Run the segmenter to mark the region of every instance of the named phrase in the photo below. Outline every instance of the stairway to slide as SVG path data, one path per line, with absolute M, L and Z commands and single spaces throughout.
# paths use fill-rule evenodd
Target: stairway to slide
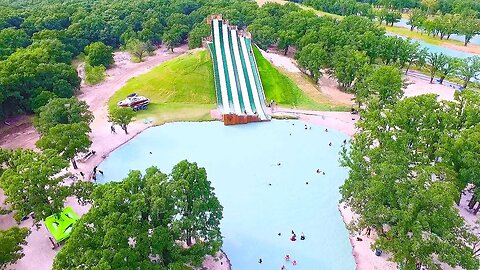
M 268 121 L 272 118 L 267 114 L 265 97 L 258 69 L 252 48 L 252 43 L 248 33 L 241 35 L 235 26 L 231 26 L 218 15 L 212 15 L 209 20 L 211 27 L 211 36 L 208 47 L 212 56 L 218 109 L 222 112 L 225 125 L 264 121 Z

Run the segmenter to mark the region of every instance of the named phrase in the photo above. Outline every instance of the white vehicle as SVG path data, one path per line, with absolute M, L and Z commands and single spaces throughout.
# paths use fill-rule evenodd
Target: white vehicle
M 140 96 L 136 94 L 131 94 L 125 99 L 117 103 L 118 106 L 123 107 L 130 107 L 136 109 L 134 108 L 140 107 L 144 107 L 150 103 L 150 99 L 147 98 L 143 96 Z

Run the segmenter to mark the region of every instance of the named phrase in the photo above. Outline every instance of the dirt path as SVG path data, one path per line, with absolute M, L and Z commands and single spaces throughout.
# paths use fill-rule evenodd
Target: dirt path
M 353 103 L 353 95 L 339 90 L 337 82 L 333 79 L 324 74 L 317 84 L 316 84 L 299 69 L 297 63 L 293 58 L 293 55 L 286 56 L 282 53 L 275 50 L 269 50 L 268 52 L 260 50 L 263 56 L 275 66 L 280 69 L 281 72 L 288 77 L 313 100 L 319 103 L 326 104 L 333 106 L 351 106 Z

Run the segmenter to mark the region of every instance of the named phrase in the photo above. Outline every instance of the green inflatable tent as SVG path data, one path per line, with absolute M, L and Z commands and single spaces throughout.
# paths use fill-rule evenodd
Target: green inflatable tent
M 60 242 L 68 238 L 72 232 L 73 226 L 79 218 L 77 214 L 73 210 L 71 207 L 65 207 L 61 213 L 52 215 L 45 219 L 45 224 L 48 230 L 52 235 L 57 242 Z

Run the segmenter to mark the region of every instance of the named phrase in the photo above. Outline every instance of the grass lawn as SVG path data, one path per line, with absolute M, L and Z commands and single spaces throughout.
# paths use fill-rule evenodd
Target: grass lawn
M 214 83 L 212 65 L 208 51 L 203 50 L 185 54 L 162 64 L 154 68 L 149 72 L 129 80 L 125 86 L 114 94 L 110 99 L 108 103 L 109 107 L 115 106 L 118 101 L 122 100 L 128 95 L 132 93 L 137 93 L 145 96 L 151 99 L 151 103 L 147 110 L 139 112 L 137 119 L 152 117 L 157 124 L 174 121 L 198 121 L 210 119 L 210 110 L 216 108 L 216 100 Z
M 211 120 L 210 111 L 216 108 L 216 99 L 212 63 L 208 50 L 201 51 L 191 52 L 166 62 L 154 68 L 149 72 L 129 80 L 126 85 L 112 96 L 108 103 L 109 107 L 116 106 L 116 103 L 132 93 L 143 95 L 151 99 L 148 109 L 137 113 L 137 120 L 150 119 L 156 124 L 175 121 L 204 121 Z M 319 98 L 312 92 L 318 92 L 311 83 L 310 87 L 303 85 L 305 81 L 301 74 L 291 74 L 293 80 L 288 77 L 286 71 L 279 71 L 267 60 L 259 52 L 255 47 L 255 54 L 264 86 L 267 100 L 273 99 L 283 106 L 302 109 L 321 110 L 347 110 L 348 108 L 334 103 L 326 98 Z M 298 82 L 301 88 L 294 83 Z
M 407 28 L 399 27 L 384 26 L 387 32 L 388 32 L 404 36 L 409 38 L 421 40 L 427 43 L 435 45 L 441 46 L 446 43 L 463 46 L 464 44 L 463 42 L 456 40 L 451 40 L 453 39 L 448 40 L 444 39 L 442 40 L 438 37 L 436 37 L 430 36 L 425 33 L 423 33 L 415 31 L 411 31 Z
M 320 94 L 318 90 L 315 88 L 315 84 L 308 79 L 303 74 L 297 73 L 293 73 L 274 67 L 268 60 L 263 57 L 258 49 L 254 46 L 254 52 L 261 78 L 267 101 L 272 100 L 272 99 L 282 106 L 302 109 L 328 111 L 345 111 L 349 110 L 349 107 L 341 105 Z

